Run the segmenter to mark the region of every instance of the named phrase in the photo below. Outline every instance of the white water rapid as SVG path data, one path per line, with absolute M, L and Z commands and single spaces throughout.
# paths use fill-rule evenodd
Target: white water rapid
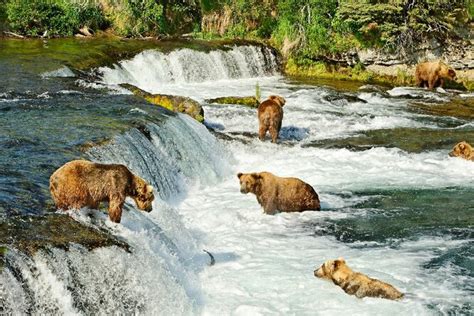
M 425 129 L 448 132 L 472 128 L 473 124 L 454 117 L 441 118 L 410 110 L 407 95 L 429 101 L 444 99 L 450 95 L 417 89 L 397 88 L 387 92 L 353 92 L 359 100 L 329 98 L 341 94 L 332 88 L 291 82 L 279 75 L 277 57 L 268 49 L 251 46 L 235 46 L 228 49 L 204 52 L 182 49 L 166 53 L 146 51 L 113 67 L 99 69 L 103 74 L 102 83 L 111 86 L 126 82 L 151 92 L 190 96 L 202 102 L 207 98 L 234 95 L 254 95 L 256 83 L 260 86 L 263 98 L 275 93 L 286 98 L 280 143 L 260 142 L 256 136 L 258 125 L 255 109 L 241 106 L 204 104 L 205 126 L 182 114 L 146 124 L 145 132 L 135 129 L 116 137 L 110 144 L 91 150 L 90 157 L 97 161 L 125 163 L 135 172 L 153 183 L 160 193 L 150 214 L 138 212 L 129 202 L 121 224 L 111 224 L 104 213 L 89 219 L 87 210 L 70 214 L 85 224 L 103 227 L 132 245 L 132 254 L 114 247 L 87 251 L 78 246 L 67 252 L 60 250 L 39 253 L 32 259 L 11 255 L 12 268 L 2 278 L 8 291 L 0 292 L 13 314 L 49 314 L 248 315 L 423 315 L 463 313 L 472 303 L 472 275 L 461 275 L 455 265 L 447 265 L 437 270 L 426 269 L 425 265 L 444 251 L 473 243 L 469 237 L 456 239 L 444 235 L 395 238 L 393 242 L 359 241 L 347 243 L 323 231 L 330 220 L 371 217 L 378 209 L 354 207 L 373 198 L 367 192 L 382 190 L 398 191 L 420 189 L 434 190 L 452 188 L 472 189 L 474 185 L 474 165 L 467 161 L 450 157 L 442 150 L 411 152 L 394 147 L 371 147 L 360 150 L 315 146 L 320 141 L 332 141 L 381 129 Z M 298 177 L 312 185 L 320 196 L 323 211 L 291 214 L 264 215 L 254 196 L 240 194 L 237 172 L 269 171 L 281 176 Z M 326 260 L 344 257 L 353 269 L 390 283 L 407 294 L 401 302 L 371 298 L 360 299 L 347 295 L 338 286 L 313 277 L 313 270 Z M 217 263 L 209 267 L 209 258 L 201 249 L 212 252 Z M 14 273 L 22 275 L 25 285 L 20 285 Z M 394 215 L 404 208 L 403 204 L 393 208 Z M 35 308 L 28 309 L 28 302 L 35 302 Z

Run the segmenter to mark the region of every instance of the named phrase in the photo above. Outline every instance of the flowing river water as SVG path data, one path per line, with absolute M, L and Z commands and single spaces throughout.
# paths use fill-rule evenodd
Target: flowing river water
M 472 314 L 474 285 L 473 231 L 474 219 L 474 163 L 447 155 L 454 144 L 463 139 L 474 144 L 474 98 L 471 94 L 452 91 L 430 91 L 405 87 L 387 88 L 336 82 L 317 82 L 281 76 L 279 57 L 269 48 L 251 44 L 157 43 L 137 42 L 134 53 L 119 55 L 114 61 L 108 60 L 94 42 L 0 42 L 0 72 L 5 75 L 0 85 L 0 241 L 5 244 L 0 249 L 0 314 L 51 314 L 248 315 L 435 315 Z M 105 212 L 86 209 L 68 212 L 81 226 L 111 237 L 113 246 L 91 249 L 80 237 L 67 247 L 56 247 L 59 237 L 79 235 L 50 218 L 64 218 L 54 210 L 48 189 L 49 175 L 64 162 L 77 158 L 123 163 L 154 185 L 159 191 L 152 213 L 140 213 L 129 200 L 120 225 L 110 223 Z M 254 196 L 240 194 L 237 172 L 269 171 L 280 176 L 295 176 L 311 184 L 320 195 L 322 211 L 293 214 L 264 215 Z M 345 294 L 339 287 L 314 277 L 312 271 L 326 260 L 343 257 L 353 269 L 390 283 L 407 295 L 401 302 L 370 298 L 359 299 Z M 273 93 L 287 98 L 279 144 L 258 141 L 256 110 L 245 106 L 206 104 L 206 98 L 254 95 L 258 83 L 263 99 Z M 127 82 L 149 92 L 189 96 L 203 103 L 206 118 L 203 125 L 184 115 L 177 115 L 146 103 L 118 86 Z M 204 248 L 214 254 L 216 265 L 210 266 Z M 89 64 L 79 57 L 86 55 L 95 60 Z M 42 246 L 29 252 L 32 242 Z M 65 51 L 75 51 L 73 62 Z

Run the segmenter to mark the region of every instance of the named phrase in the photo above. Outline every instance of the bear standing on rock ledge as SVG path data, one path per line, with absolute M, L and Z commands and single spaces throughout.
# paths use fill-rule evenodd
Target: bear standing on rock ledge
M 71 208 L 78 209 L 82 207 L 98 208 L 101 202 L 109 202 L 109 219 L 117 224 L 121 221 L 122 209 L 126 197 L 129 196 L 133 198 L 138 208 L 147 212 L 152 211 L 152 201 L 154 200 L 153 187 L 149 185 L 141 178 L 133 174 L 126 166 L 119 164 L 105 164 L 95 163 L 84 160 L 75 160 L 65 164 L 54 172 L 50 178 L 50 191 L 57 208 L 66 210 Z
M 417 65 L 416 68 L 415 75 L 416 85 L 420 87 L 427 87 L 430 89 L 437 87 L 443 87 L 444 81 L 445 79 L 454 80 L 456 79 L 456 72 L 451 68 L 447 65 L 441 61 L 432 61 L 430 62 L 424 62 Z
M 262 172 L 260 173 L 252 173 L 248 174 L 238 173 L 238 177 L 240 181 L 241 188 L 240 189 L 241 193 L 245 194 L 250 192 L 255 194 L 259 203 L 264 209 L 264 213 L 272 215 L 278 211 L 287 212 L 301 212 L 307 210 L 320 210 L 320 203 L 318 195 L 314 189 L 308 184 L 297 178 L 285 178 L 276 176 L 268 172 Z

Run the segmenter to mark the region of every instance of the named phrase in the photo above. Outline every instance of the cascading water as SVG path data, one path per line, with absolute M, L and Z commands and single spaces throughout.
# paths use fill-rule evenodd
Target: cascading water
M 151 122 L 116 137 L 106 145 L 91 149 L 88 155 L 94 161 L 126 164 L 131 170 L 145 178 L 157 188 L 158 197 L 154 202 L 154 210 L 148 217 L 134 209 L 133 202 L 128 201 L 121 224 L 113 227 L 108 224 L 106 215 L 97 214 L 92 219 L 88 217 L 88 210 L 79 213 L 72 211 L 70 215 L 85 224 L 103 228 L 126 241 L 133 248 L 130 254 L 119 248 L 103 248 L 90 251 L 80 246 L 74 246 L 68 251 L 56 249 L 42 250 L 32 258 L 9 251 L 6 258 L 6 269 L 0 276 L 0 304 L 2 312 L 16 314 L 32 313 L 37 314 L 78 314 L 103 313 L 187 314 L 198 311 L 201 301 L 200 286 L 195 274 L 211 260 L 198 246 L 200 242 L 188 232 L 172 205 L 174 201 L 185 193 L 189 185 L 216 183 L 228 170 L 226 152 L 213 136 L 203 126 L 187 116 L 179 115 L 160 119 L 157 123 Z
M 104 230 L 130 245 L 130 253 L 117 246 L 88 250 L 80 245 L 71 245 L 69 251 L 47 247 L 31 257 L 9 249 L 0 279 L 0 313 L 67 314 L 145 314 L 177 315 L 200 314 L 266 315 L 270 314 L 333 315 L 349 311 L 364 315 L 393 315 L 469 314 L 472 309 L 472 245 L 474 168 L 471 162 L 449 157 L 447 153 L 456 140 L 474 137 L 473 121 L 461 116 L 435 116 L 420 110 L 411 100 L 418 100 L 433 106 L 441 106 L 453 98 L 469 98 L 461 95 L 400 87 L 392 90 L 340 92 L 332 88 L 286 80 L 278 75 L 278 59 L 271 50 L 258 46 L 234 46 L 208 52 L 180 49 L 165 53 L 147 50 L 112 67 L 102 67 L 100 84 L 112 87 L 119 83 L 130 83 L 150 92 L 186 95 L 201 101 L 207 98 L 232 95 L 253 95 L 258 82 L 263 97 L 278 93 L 286 98 L 285 112 L 279 145 L 258 141 L 256 133 L 258 126 L 255 109 L 240 106 L 204 104 L 206 125 L 223 140 L 218 140 L 202 125 L 185 116 L 155 111 L 155 106 L 139 103 L 133 96 L 112 94 L 99 97 L 88 90 L 80 91 L 79 96 L 51 93 L 31 104 L 0 95 L 2 110 L 20 101 L 21 112 L 8 115 L 10 121 L 21 115 L 33 132 L 19 137 L 12 122 L 13 140 L 0 140 L 1 148 L 22 148 L 40 163 L 22 162 L 22 168 L 32 165 L 28 172 L 44 182 L 35 192 L 47 191 L 47 175 L 56 167 L 75 156 L 69 153 L 49 166 L 42 157 L 47 138 L 36 125 L 45 107 L 59 118 L 48 121 L 55 129 L 48 133 L 59 138 L 47 150 L 59 155 L 67 149 L 56 144 L 82 144 L 72 137 L 76 133 L 101 141 L 105 135 L 109 142 L 89 150 L 85 156 L 96 161 L 124 163 L 155 186 L 158 190 L 152 213 L 143 213 L 135 209 L 133 201 L 127 201 L 121 225 L 110 224 L 105 213 L 87 210 L 69 213 L 83 225 Z M 319 192 L 323 211 L 264 216 L 254 196 L 240 194 L 236 172 L 265 171 L 282 176 L 296 176 L 311 184 Z M 356 299 L 330 283 L 314 278 L 312 270 L 326 260 L 342 257 L 356 270 L 390 283 L 407 294 L 401 302 L 374 299 Z M 22 152 L 18 150 L 0 160 L 6 166 Z M 217 264 L 208 268 L 209 256 L 201 250 L 207 248 L 214 256 Z M 20 171 L 10 174 L 19 185 L 25 182 Z M 81 127 L 80 131 L 61 129 L 62 122 Z M 99 129 L 105 126 L 114 129 L 113 137 Z M 0 211 L 5 200 L 0 190 Z M 128 128 L 115 130 L 117 124 Z
M 200 52 L 186 48 L 173 51 L 167 54 L 153 50 L 144 51 L 130 60 L 123 61 L 111 68 L 99 68 L 103 75 L 103 81 L 109 84 L 117 84 L 126 82 L 147 90 L 151 87 L 170 84 L 199 83 L 206 81 L 261 77 L 279 75 L 279 64 L 277 55 L 269 48 L 261 46 L 234 46 L 225 50 L 221 49 L 208 52 Z

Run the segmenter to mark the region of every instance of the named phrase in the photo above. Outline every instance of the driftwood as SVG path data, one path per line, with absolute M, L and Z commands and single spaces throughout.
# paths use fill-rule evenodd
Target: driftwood
M 4 34 L 15 37 L 23 39 L 25 38 L 25 36 L 15 33 L 7 31 L 4 31 Z

